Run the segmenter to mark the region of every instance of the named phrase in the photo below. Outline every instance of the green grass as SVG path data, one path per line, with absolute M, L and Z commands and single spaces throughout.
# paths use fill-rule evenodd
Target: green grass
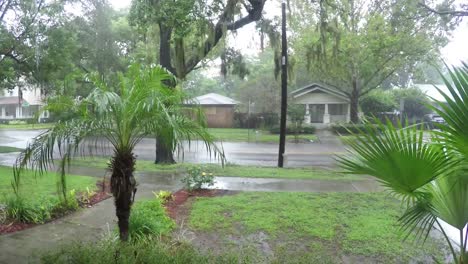
M 185 172 L 187 168 L 194 166 L 201 166 L 205 168 L 207 172 L 212 172 L 215 176 L 232 177 L 259 178 L 271 178 L 294 179 L 307 179 L 330 180 L 360 180 L 365 179 L 365 177 L 357 175 L 342 174 L 332 170 L 321 169 L 317 168 L 287 168 L 265 167 L 243 166 L 227 164 L 224 168 L 220 165 L 214 164 L 205 164 L 203 165 L 187 163 L 181 163 L 170 165 L 156 165 L 153 161 L 137 160 L 136 169 L 138 171 L 170 173 L 181 172 Z M 85 159 L 76 159 L 71 163 L 76 166 L 102 168 L 108 168 L 106 164 L 107 160 L 102 158 L 89 158 Z
M 5 146 L 0 146 L 0 153 L 4 153 L 19 152 L 23 150 L 23 149 L 13 147 Z
M 2 129 L 21 130 L 27 130 L 44 129 L 48 129 L 54 126 L 54 123 L 40 123 L 36 124 L 0 124 L 0 130 Z
M 41 176 L 34 177 L 34 172 L 26 172 L 21 179 L 20 193 L 23 198 L 30 201 L 36 201 L 40 199 L 55 196 L 57 192 L 57 184 L 58 176 L 52 172 L 48 172 Z M 69 175 L 68 174 L 67 179 L 68 190 L 84 191 L 87 187 L 91 190 L 96 189 L 97 178 L 87 176 Z M 13 177 L 13 172 L 11 167 L 0 166 L 0 202 L 4 201 L 9 196 L 13 195 L 13 192 L 11 184 Z
M 398 226 L 397 221 L 398 217 L 401 213 L 399 202 L 381 193 L 328 193 L 324 194 L 312 193 L 264 193 L 250 192 L 235 195 L 211 198 L 199 198 L 194 202 L 189 219 L 189 227 L 196 231 L 211 234 L 215 232 L 221 237 L 218 241 L 224 241 L 229 248 L 229 237 L 256 236 L 262 232 L 268 235 L 267 243 L 275 250 L 285 250 L 292 256 L 297 249 L 299 255 L 311 250 L 318 259 L 317 262 L 335 262 L 343 256 L 363 257 L 372 262 L 377 261 L 381 263 L 407 262 L 412 258 L 420 258 L 429 255 L 440 257 L 442 244 L 430 238 L 424 246 L 413 241 L 402 242 L 403 235 Z
M 226 128 L 208 128 L 209 132 L 214 136 L 216 140 L 227 142 L 252 142 L 271 143 L 275 143 L 279 142 L 279 134 L 271 134 L 267 131 L 261 130 L 257 130 L 258 132 L 257 134 L 255 129 Z M 298 136 L 298 140 L 316 140 L 316 136 L 312 134 L 304 134 Z M 294 135 L 287 135 L 287 141 L 294 141 L 295 139 Z
M 42 254 L 40 263 L 48 264 L 51 263 L 62 264 L 77 263 L 92 263 L 96 264 L 123 263 L 171 264 L 175 263 L 184 264 L 225 264 L 256 263 L 251 261 L 245 256 L 236 256 L 240 253 L 223 253 L 220 257 L 207 252 L 202 253 L 187 243 L 166 243 L 157 238 L 152 237 L 147 239 L 138 240 L 134 242 L 121 243 L 115 239 L 107 239 L 99 242 L 87 243 L 69 243 Z

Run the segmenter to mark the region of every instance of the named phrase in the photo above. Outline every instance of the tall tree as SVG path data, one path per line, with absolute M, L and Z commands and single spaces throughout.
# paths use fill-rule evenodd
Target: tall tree
M 402 76 L 396 74 L 405 68 L 405 73 L 411 74 L 418 62 L 433 60 L 439 56 L 440 50 L 447 42 L 447 35 L 453 25 L 435 15 L 429 15 L 419 7 L 417 2 L 398 0 L 373 1 L 357 0 L 322 0 L 315 4 L 310 4 L 299 1 L 308 8 L 299 10 L 296 6 L 294 19 L 298 20 L 294 25 L 298 34 L 294 44 L 297 51 L 306 58 L 306 65 L 317 80 L 324 81 L 342 91 L 349 97 L 351 104 L 351 122 L 358 122 L 358 108 L 359 98 L 379 86 L 386 80 L 400 81 Z M 300 21 L 306 16 L 308 21 L 315 20 L 314 24 L 306 24 Z
M 44 32 L 57 24 L 57 20 L 49 19 L 52 17 L 59 17 L 63 10 L 64 5 L 63 1 L 27 0 L 8 0 L 0 2 L 0 87 L 13 88 L 20 77 L 27 78 L 31 78 L 31 72 L 37 68 L 37 49 L 38 43 L 42 41 Z
M 266 0 L 216 0 L 212 1 L 194 0 L 133 0 L 130 12 L 130 19 L 131 23 L 141 28 L 145 28 L 151 25 L 157 25 L 159 32 L 159 63 L 165 68 L 179 78 L 184 79 L 188 74 L 199 66 L 210 54 L 225 36 L 227 31 L 235 31 L 250 23 L 257 21 L 261 18 L 264 5 Z M 156 163 L 174 163 L 173 155 L 168 147 L 157 140 L 156 155 Z

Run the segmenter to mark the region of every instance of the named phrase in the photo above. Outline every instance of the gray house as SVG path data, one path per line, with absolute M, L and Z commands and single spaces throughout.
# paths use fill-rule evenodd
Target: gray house
M 305 116 L 304 123 L 317 125 L 335 123 L 342 123 L 350 121 L 350 100 L 344 93 L 330 86 L 319 83 L 313 83 L 302 88 L 296 90 L 291 93 L 292 101 L 295 104 L 300 104 L 305 106 Z

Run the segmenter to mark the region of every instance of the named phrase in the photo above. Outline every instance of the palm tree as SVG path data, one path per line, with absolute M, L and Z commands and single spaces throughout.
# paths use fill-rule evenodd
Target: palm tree
M 355 134 L 355 140 L 349 140 L 349 155 L 338 157 L 339 165 L 349 173 L 370 175 L 376 177 L 380 183 L 404 201 L 405 211 L 399 220 L 404 231 L 408 234 L 415 233 L 417 238 L 427 238 L 431 229 L 436 226 L 441 230 L 449 246 L 455 263 L 468 263 L 467 243 L 468 203 L 468 74 L 468 63 L 463 66 L 449 70 L 451 79 L 444 79 L 445 83 L 449 90 L 448 94 L 442 93 L 448 103 L 437 103 L 437 107 L 432 107 L 439 115 L 445 119 L 446 123 L 438 126 L 440 130 L 432 133 L 430 138 L 425 137 L 421 127 L 413 126 L 402 128 L 401 124 L 394 126 L 389 122 L 384 124 L 375 119 L 376 125 L 367 124 L 359 133 Z M 441 219 L 459 230 L 458 250 L 449 237 L 441 224 Z
M 175 147 L 182 139 L 201 138 L 210 152 L 224 156 L 213 143 L 213 139 L 204 127 L 202 118 L 194 121 L 185 115 L 181 114 L 181 104 L 184 98 L 181 92 L 176 89 L 167 88 L 164 83 L 175 81 L 173 77 L 159 66 L 155 67 L 144 68 L 139 65 L 132 65 L 125 76 L 120 75 L 120 86 L 116 91 L 96 77 L 91 78 L 96 87 L 86 98 L 80 101 L 64 100 L 58 100 L 48 108 L 59 109 L 74 112 L 71 119 L 57 122 L 53 128 L 37 136 L 32 143 L 28 145 L 19 157 L 14 168 L 15 175 L 13 185 L 16 190 L 20 187 L 21 172 L 26 168 L 30 168 L 41 174 L 52 165 L 57 154 L 61 156 L 59 170 L 61 182 L 59 186 L 63 199 L 67 199 L 65 170 L 74 156 L 82 156 L 86 154 L 84 141 L 91 138 L 97 150 L 106 147 L 99 138 L 104 138 L 113 151 L 109 166 L 111 173 L 110 186 L 115 200 L 116 212 L 120 234 L 120 239 L 124 241 L 128 240 L 128 234 L 130 211 L 136 191 L 136 182 L 134 176 L 136 159 L 133 152 L 136 145 L 143 137 L 156 134 L 162 138 L 170 138 L 176 140 L 168 140 L 170 147 Z

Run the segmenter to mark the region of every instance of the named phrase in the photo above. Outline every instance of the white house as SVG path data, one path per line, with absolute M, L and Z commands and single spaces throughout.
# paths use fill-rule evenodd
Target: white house
M 292 101 L 295 104 L 301 104 L 305 106 L 305 118 L 304 123 L 317 125 L 335 123 L 350 122 L 350 100 L 344 93 L 328 85 L 317 83 L 313 83 L 302 88 L 296 90 L 291 93 Z
M 20 88 L 18 87 L 14 89 L 9 91 L 6 90 L 0 91 L 0 121 L 19 120 L 29 119 L 34 118 L 44 104 L 44 99 L 39 88 Z M 48 118 L 49 116 L 48 112 L 43 112 L 38 117 L 39 121 L 44 118 Z M 21 96 L 17 95 L 20 94 Z
M 446 85 L 442 84 L 432 85 L 434 84 L 414 84 L 414 86 L 422 91 L 432 100 L 443 102 L 447 102 L 443 96 L 438 90 L 438 89 L 452 98 L 448 89 Z

